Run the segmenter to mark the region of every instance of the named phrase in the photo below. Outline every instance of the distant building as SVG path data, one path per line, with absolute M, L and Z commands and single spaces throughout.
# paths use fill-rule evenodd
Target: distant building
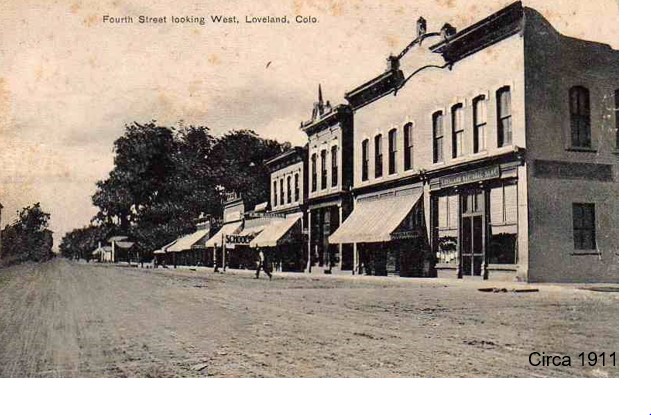
M 353 147 L 342 152 L 353 156 L 353 183 L 354 209 L 328 240 L 330 244 L 353 244 L 355 271 L 376 275 L 428 276 L 543 281 L 618 281 L 618 52 L 606 45 L 562 36 L 537 12 L 517 2 L 458 32 L 448 23 L 438 33 L 428 34 L 424 20 L 418 22 L 415 41 L 399 55 L 389 58 L 387 71 L 345 94 L 354 114 Z M 318 127 L 306 126 L 310 142 L 311 177 L 322 170 L 319 157 L 330 146 L 321 144 Z M 319 192 L 310 192 L 309 211 L 317 210 L 313 199 Z M 322 189 L 319 175 L 311 188 Z M 331 134 L 329 125 L 323 135 Z

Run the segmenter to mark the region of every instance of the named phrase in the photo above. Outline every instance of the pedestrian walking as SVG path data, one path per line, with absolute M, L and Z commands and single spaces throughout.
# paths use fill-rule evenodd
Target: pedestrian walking
M 260 278 L 259 277 L 260 271 L 262 270 L 268 275 L 269 279 L 272 279 L 272 275 L 268 267 L 266 262 L 264 253 L 262 249 L 258 247 L 257 250 L 258 257 L 257 260 L 256 279 Z

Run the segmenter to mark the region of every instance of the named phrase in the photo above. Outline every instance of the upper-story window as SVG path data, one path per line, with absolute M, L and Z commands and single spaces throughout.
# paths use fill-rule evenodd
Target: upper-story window
M 312 192 L 316 192 L 317 188 L 317 156 L 318 155 L 314 154 L 311 157 L 311 173 L 312 181 L 311 186 Z
M 486 100 L 484 95 L 480 95 L 473 100 L 473 153 L 478 153 L 486 148 Z
M 413 168 L 413 123 L 408 123 L 403 127 L 404 151 L 404 171 L 409 170 Z
M 436 163 L 443 161 L 443 140 L 444 136 L 443 123 L 443 111 L 438 111 L 432 115 L 433 133 L 433 162 Z
M 581 86 L 574 86 L 569 90 L 570 108 L 571 138 L 571 146 L 579 148 L 591 148 L 590 103 L 589 90 Z
M 288 204 L 292 202 L 292 189 L 291 180 L 291 176 L 288 176 L 286 180 L 287 180 L 287 200 Z
M 279 184 L 280 190 L 280 205 L 284 205 L 285 201 L 285 189 L 284 185 L 285 185 L 284 181 L 281 177 Z
M 273 184 L 273 205 L 274 207 L 277 206 L 278 202 L 277 193 L 277 181 L 274 181 Z
M 511 95 L 510 88 L 507 86 L 499 89 L 496 94 L 497 108 L 497 124 L 498 138 L 497 143 L 498 147 L 501 147 L 512 144 L 512 121 L 511 116 L 512 112 L 511 107 Z
M 294 183 L 295 189 L 294 193 L 295 197 L 295 202 L 297 202 L 299 201 L 300 193 L 300 186 L 299 175 L 297 172 L 294 176 Z
M 462 153 L 462 147 L 464 132 L 464 128 L 463 105 L 460 103 L 453 106 L 451 111 L 452 115 L 452 158 L 458 158 Z
M 368 180 L 369 166 L 369 141 L 370 140 L 366 139 L 362 141 L 362 181 L 364 181 Z
M 389 163 L 388 170 L 389 168 L 388 174 L 392 174 L 396 173 L 397 148 L 397 129 L 393 129 L 388 132 L 389 158 Z
M 382 142 L 382 135 L 380 134 L 375 137 L 374 141 L 375 149 L 375 177 L 381 177 L 383 173 L 383 165 Z
M 331 147 L 331 164 L 332 184 L 331 182 L 332 187 L 336 187 L 338 184 L 338 148 L 336 145 Z
M 325 189 L 327 186 L 327 151 L 322 149 L 321 154 L 321 189 Z
M 574 246 L 575 250 L 596 250 L 595 213 L 595 203 L 572 203 L 573 215 L 573 224 Z
M 619 149 L 619 89 L 615 90 L 615 97 L 614 95 L 615 103 L 615 113 L 616 133 L 616 149 Z

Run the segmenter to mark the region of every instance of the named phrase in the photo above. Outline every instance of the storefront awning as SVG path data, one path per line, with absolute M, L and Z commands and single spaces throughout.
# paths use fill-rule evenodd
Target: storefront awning
M 296 226 L 300 226 L 299 224 L 303 214 L 296 214 L 286 217 L 284 220 L 272 223 L 266 226 L 264 230 L 253 239 L 250 243 L 250 247 L 271 247 L 283 244 L 291 240 L 291 231 Z
M 356 243 L 365 243 L 386 242 L 392 240 L 391 235 L 411 211 L 422 196 L 421 192 L 403 195 L 364 199 L 357 202 L 353 211 L 335 232 L 328 238 L 329 244 Z
M 154 254 L 163 254 L 167 252 L 168 248 L 175 244 L 178 239 L 173 241 L 154 251 Z
M 234 222 L 225 224 L 218 232 L 205 243 L 206 248 L 211 248 L 215 246 L 220 247 L 222 246 L 223 235 L 237 234 L 240 231 L 242 224 L 242 221 Z
M 167 252 L 179 252 L 192 249 L 194 245 L 200 244 L 203 248 L 204 244 L 200 242 L 204 238 L 209 234 L 210 229 L 202 229 L 195 232 L 191 234 L 186 235 L 176 240 L 176 242 L 167 249 Z

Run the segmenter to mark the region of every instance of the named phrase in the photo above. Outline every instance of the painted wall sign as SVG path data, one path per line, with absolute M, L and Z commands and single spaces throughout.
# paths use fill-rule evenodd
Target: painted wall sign
M 248 246 L 250 242 L 254 239 L 255 235 L 225 235 L 225 241 L 227 245 L 246 245 Z
M 441 188 L 466 184 L 500 177 L 500 170 L 499 165 L 496 165 L 480 169 L 448 175 L 440 178 L 440 186 Z

